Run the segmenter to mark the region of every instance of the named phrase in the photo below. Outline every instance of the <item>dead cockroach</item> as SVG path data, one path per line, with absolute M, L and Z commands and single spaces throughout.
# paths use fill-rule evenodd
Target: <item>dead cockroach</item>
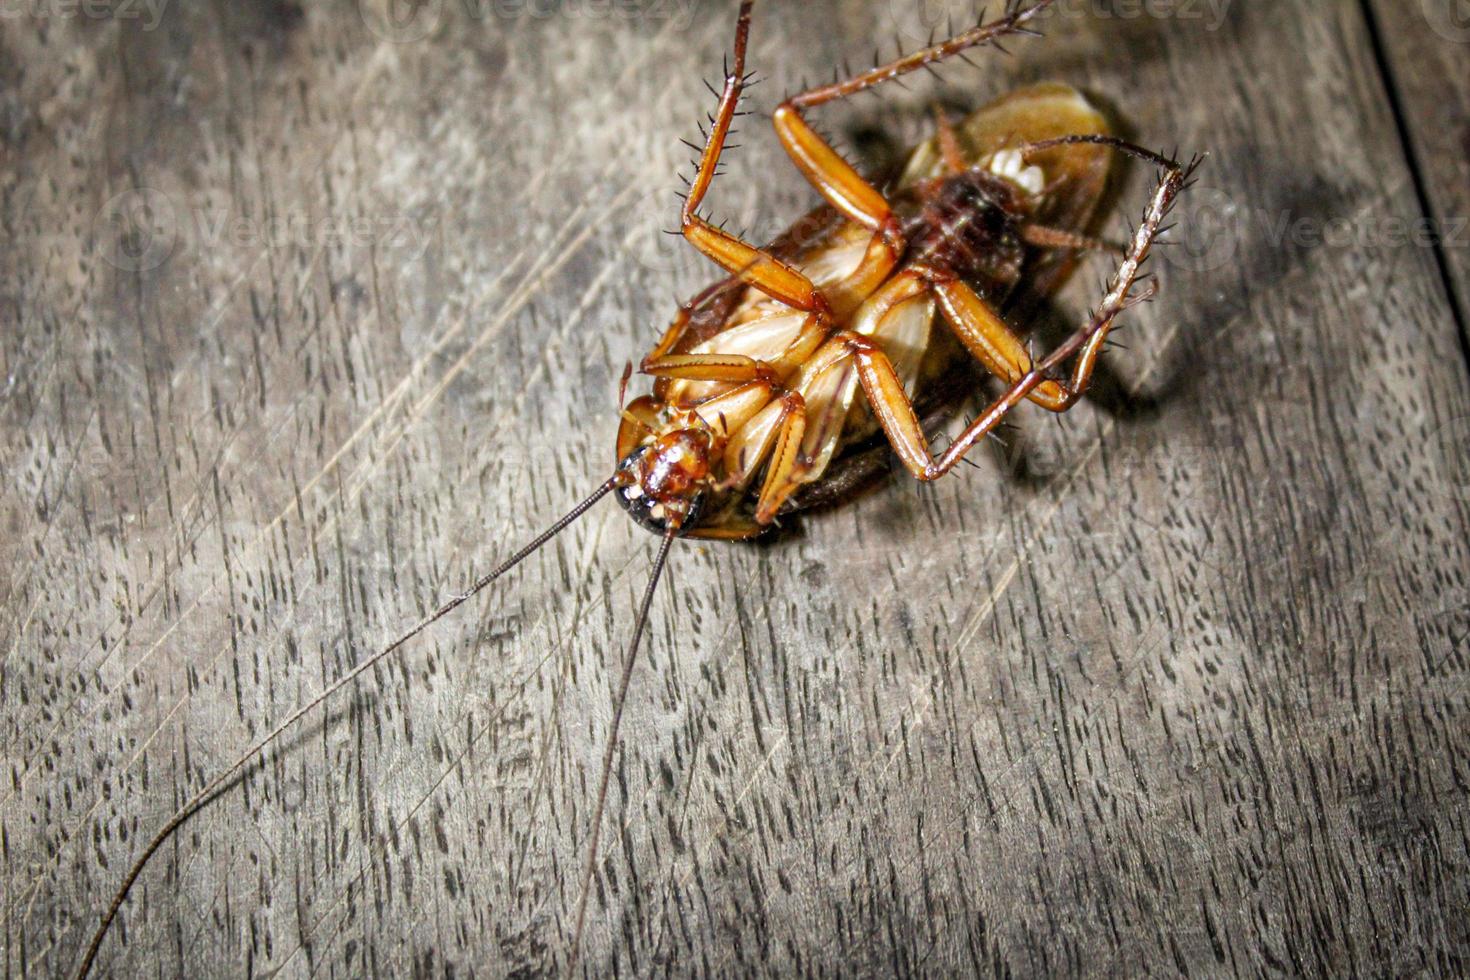
M 914 478 L 930 482 L 946 474 L 1022 400 L 1064 413 L 1083 395 L 1116 317 L 1156 291 L 1140 272 L 1193 168 L 1110 135 L 1103 117 L 1074 88 L 1049 83 L 1011 93 L 953 127 L 940 115 L 937 135 L 914 151 L 901 175 L 882 190 L 859 175 L 807 122 L 804 113 L 1005 37 L 1037 33 L 1026 26 L 1055 0 L 1013 0 L 1002 17 L 861 74 L 790 96 L 772 114 L 781 145 L 826 203 L 764 249 L 723 231 L 700 215 L 744 88 L 751 82 L 744 65 L 754 0 L 741 0 L 733 56 L 680 217 L 682 237 L 725 270 L 725 277 L 685 304 L 639 369 L 656 379 L 652 392 L 625 405 L 617 438 L 615 471 L 594 492 L 525 547 L 292 713 L 188 801 L 145 846 L 113 897 L 77 969 L 87 975 L 105 936 L 142 869 L 166 839 L 280 736 L 326 699 L 514 567 L 609 493 L 638 523 L 662 538 L 624 658 L 591 823 L 567 969 L 577 960 L 624 702 L 654 591 L 675 538 L 752 539 L 771 529 L 782 515 L 839 497 L 874 474 L 891 450 Z M 999 311 L 1020 293 L 1043 296 L 1059 286 L 1080 251 L 1111 248 L 1085 235 L 1116 151 L 1160 167 L 1158 183 L 1102 299 L 1083 326 L 1048 355 L 1037 360 Z M 1003 384 L 1003 391 L 936 457 L 916 405 L 955 399 L 953 380 L 966 354 Z M 938 312 L 949 335 L 932 330 Z

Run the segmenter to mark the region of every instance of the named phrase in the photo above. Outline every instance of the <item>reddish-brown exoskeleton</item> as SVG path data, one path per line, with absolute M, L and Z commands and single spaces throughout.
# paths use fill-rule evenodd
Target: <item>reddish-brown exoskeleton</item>
M 610 492 L 638 522 L 663 538 L 624 659 L 592 818 L 567 970 L 578 955 L 622 709 L 653 592 L 674 538 L 746 539 L 760 535 L 807 499 L 824 499 L 863 480 L 874 454 L 857 451 L 883 439 L 914 478 L 928 482 L 945 475 L 1022 400 L 1063 413 L 1082 395 L 1117 316 L 1153 293 L 1152 283 L 1140 285 L 1140 270 L 1195 163 L 1184 165 L 1110 135 L 1102 116 L 1068 85 L 1046 84 L 1015 92 L 951 127 L 941 115 L 936 137 L 916 150 L 901 175 L 882 191 L 864 178 L 807 124 L 804 113 L 1009 35 L 1035 33 L 1026 26 L 1054 1 L 1013 2 L 1001 18 L 844 81 L 792 95 L 777 107 L 772 120 L 783 148 L 826 203 L 773 245 L 759 248 L 721 230 L 700 215 L 741 97 L 753 0 L 741 0 L 733 60 L 680 218 L 682 235 L 727 274 L 682 308 L 640 369 L 656 379 L 653 392 L 626 405 L 617 439 L 617 469 L 595 492 L 528 545 L 295 711 L 186 803 L 147 844 L 116 892 L 78 968 L 84 977 L 132 885 L 160 845 L 269 745 L 322 702 L 520 562 Z M 1078 252 L 1105 247 L 1085 235 L 1116 150 L 1159 166 L 1160 178 L 1102 299 L 1078 331 L 1044 357 L 1036 360 L 1000 311 L 1017 291 L 1043 296 L 1063 279 Z M 1004 390 L 936 457 L 914 405 L 955 375 L 955 358 L 967 356 L 1000 380 Z
M 1118 314 L 1149 293 L 1133 289 L 1166 213 L 1187 179 L 1188 167 L 1107 135 L 1104 120 L 1076 91 L 1058 84 L 1025 89 L 979 111 L 956 130 L 942 120 L 933 148 L 922 148 L 887 195 L 866 180 L 807 124 L 803 113 L 1026 27 L 1051 0 L 1015 7 L 997 21 L 852 78 L 789 97 L 772 114 L 777 135 L 792 160 L 827 202 L 803 223 L 803 238 L 760 249 L 711 225 L 700 213 L 742 92 L 751 2 L 741 5 L 734 56 L 698 168 L 680 216 L 683 236 L 730 275 L 682 308 L 640 370 L 658 379 L 653 393 L 628 405 L 618 439 L 617 497 L 639 523 L 657 532 L 711 538 L 749 538 L 765 532 L 801 488 L 823 481 L 842 450 L 872 434 L 874 420 L 906 468 L 921 481 L 942 477 L 1019 402 L 1027 398 L 1054 412 L 1066 411 L 1087 387 L 1099 352 Z M 1101 189 L 1109 150 L 1120 150 L 1161 166 L 1160 182 L 1101 304 L 1074 337 L 1038 363 L 998 310 L 1003 302 L 1048 254 L 1092 245 L 1082 234 Z M 931 341 L 936 311 L 977 362 L 1006 383 L 1006 390 L 938 457 L 933 456 L 914 408 L 915 389 L 942 370 L 953 352 Z M 1070 373 L 1053 374 L 1071 359 Z

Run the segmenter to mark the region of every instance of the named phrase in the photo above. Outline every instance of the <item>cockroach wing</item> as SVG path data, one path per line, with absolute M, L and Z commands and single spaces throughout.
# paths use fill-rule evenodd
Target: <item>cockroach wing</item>
M 1071 135 L 1107 135 L 1110 131 L 1105 117 L 1076 89 L 1066 83 L 1042 83 L 1010 93 L 975 111 L 955 128 L 962 155 L 970 165 L 980 164 L 1004 148 Z M 1105 186 L 1111 154 L 1107 147 L 1090 144 L 1078 144 L 1036 152 L 1027 162 L 1042 169 L 1047 189 L 1044 207 L 1033 219 L 1050 226 L 1079 231 L 1085 230 Z M 901 190 L 925 179 L 944 175 L 944 165 L 936 136 L 916 146 L 896 184 Z
M 987 164 L 1001 175 L 1013 178 L 1016 161 L 996 157 L 1009 147 L 1070 135 L 1109 135 L 1107 120 L 1078 90 L 1067 84 L 1050 82 L 1014 91 L 980 108 L 955 127 L 961 153 L 970 165 Z M 1047 227 L 1080 233 L 1088 230 L 1106 185 L 1112 151 L 1096 144 L 1074 144 L 1037 152 L 1025 161 L 1027 167 L 1035 167 L 1042 191 L 1034 197 L 1036 207 L 1031 220 Z M 1046 296 L 1059 287 L 1075 265 L 1076 255 L 1057 253 L 1028 268 L 1024 290 L 1032 296 Z M 895 186 L 900 190 L 945 172 L 937 136 L 916 147 Z

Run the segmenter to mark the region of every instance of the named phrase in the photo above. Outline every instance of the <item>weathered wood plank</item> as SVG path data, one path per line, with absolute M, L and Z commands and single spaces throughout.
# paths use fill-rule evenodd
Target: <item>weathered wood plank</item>
M 933 94 L 967 106 L 1021 81 L 1060 76 L 1097 93 L 1142 141 L 1213 151 L 1164 273 L 1165 298 L 1139 315 L 1102 395 L 1056 425 L 1036 411 L 1020 416 L 1025 451 L 920 492 L 900 481 L 767 547 L 682 547 L 659 599 L 625 724 L 583 966 L 634 973 L 1283 971 L 1464 972 L 1467 952 L 1467 678 L 1470 389 L 1443 283 L 1430 249 L 1316 232 L 1421 218 L 1360 7 L 1319 3 L 1153 6 L 1154 16 L 1107 16 L 1103 5 L 1065 4 L 1043 42 L 825 117 L 869 159 L 924 133 Z M 178 803 L 267 726 L 586 491 L 609 466 L 617 374 L 707 270 L 664 236 L 677 169 L 728 40 L 731 4 L 536 5 L 428 3 L 425 34 L 386 28 L 350 3 L 168 6 L 155 23 L 32 12 L 5 32 L 3 455 L 3 906 L 7 974 L 63 972 L 138 846 Z M 200 815 L 145 875 L 103 957 L 114 974 L 554 972 L 565 958 L 610 690 L 652 542 L 608 505 L 346 698 Z M 913 43 L 941 5 L 850 0 L 763 8 L 752 53 L 773 94 L 901 32 Z M 711 206 L 768 233 L 811 201 L 764 128 L 752 120 Z M 1132 172 L 1121 197 L 1130 217 L 1149 175 Z

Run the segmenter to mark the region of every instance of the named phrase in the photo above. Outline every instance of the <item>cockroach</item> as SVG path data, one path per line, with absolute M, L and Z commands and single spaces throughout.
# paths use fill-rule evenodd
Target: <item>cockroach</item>
M 280 736 L 335 693 L 502 576 L 610 493 L 638 524 L 661 538 L 621 667 L 577 897 L 568 972 L 577 961 L 623 709 L 654 592 L 676 538 L 750 540 L 772 531 L 783 516 L 844 497 L 882 471 L 892 455 L 920 482 L 940 479 L 1025 400 L 1062 414 L 1083 396 L 1116 318 L 1157 291 L 1142 269 L 1200 158 L 1185 164 L 1113 136 L 1103 117 L 1075 88 L 1051 82 L 1012 92 L 953 126 L 940 112 L 936 136 L 915 149 L 901 173 L 881 188 L 865 179 L 807 122 L 807 112 L 1011 36 L 1038 34 L 1029 25 L 1055 0 L 1012 0 L 1001 17 L 857 75 L 787 97 L 771 115 L 780 144 L 825 203 L 770 245 L 757 248 L 700 215 L 749 77 L 745 66 L 754 0 L 741 0 L 736 25 L 734 51 L 679 218 L 681 235 L 726 275 L 684 305 L 640 367 L 654 388 L 623 407 L 610 478 L 535 539 L 288 716 L 182 806 L 145 846 L 116 891 L 79 964 L 77 977 L 87 976 L 109 928 L 146 864 L 162 844 Z M 1047 355 L 1037 359 L 1004 314 L 1019 296 L 1043 297 L 1058 287 L 1082 252 L 1112 249 L 1122 254 L 1103 296 L 1081 327 Z M 1158 167 L 1157 184 L 1129 241 L 1114 247 L 1086 235 L 1116 152 Z M 936 456 L 931 448 L 922 406 L 962 397 L 953 382 L 966 359 L 1000 380 L 1001 392 Z

